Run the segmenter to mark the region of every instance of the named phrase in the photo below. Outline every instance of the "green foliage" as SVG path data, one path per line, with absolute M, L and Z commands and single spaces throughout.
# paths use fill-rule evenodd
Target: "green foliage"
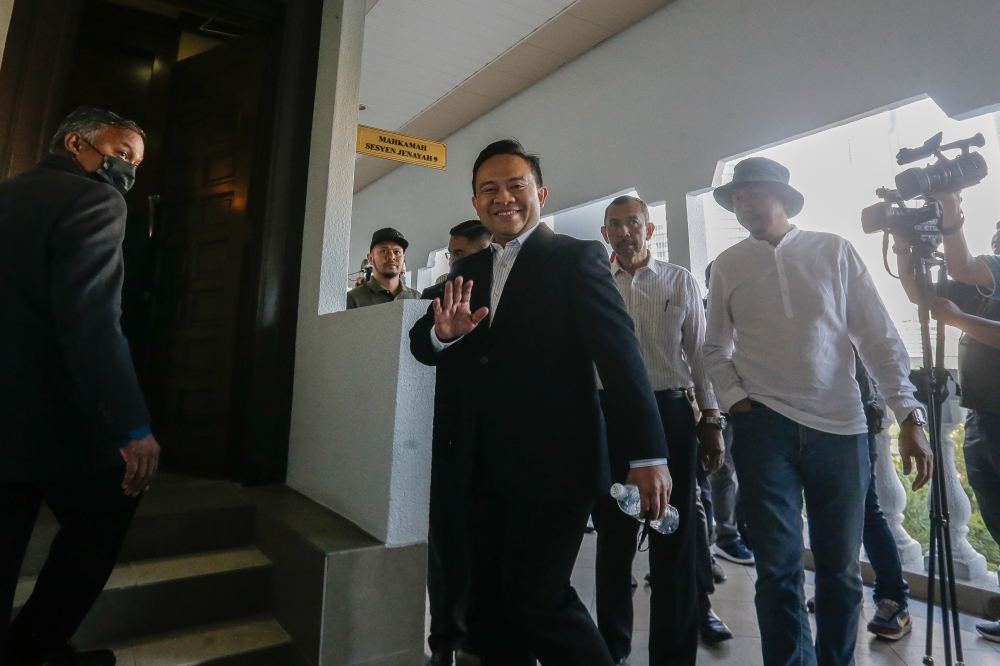
M 990 535 L 985 526 L 973 491 L 968 482 L 964 452 L 965 426 L 961 423 L 952 433 L 952 438 L 955 443 L 955 463 L 961 485 L 969 498 L 972 508 L 972 515 L 968 525 L 969 531 L 968 540 L 975 550 L 986 557 L 991 570 L 995 570 L 1000 564 L 1000 548 Z M 906 493 L 907 504 L 903 512 L 904 516 L 903 525 L 904 529 L 927 550 L 929 544 L 929 514 L 927 504 L 928 486 L 914 492 L 911 488 L 912 477 L 903 476 L 901 460 L 895 446 L 893 456 L 896 469 Z M 889 430 L 895 440 L 898 436 L 898 426 L 894 424 Z

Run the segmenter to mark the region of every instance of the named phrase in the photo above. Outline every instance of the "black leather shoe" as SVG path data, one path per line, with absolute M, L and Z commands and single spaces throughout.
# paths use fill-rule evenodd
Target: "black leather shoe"
M 98 650 L 79 652 L 69 645 L 67 648 L 55 655 L 45 662 L 43 666 L 116 666 L 117 662 L 115 655 L 111 650 Z
M 456 651 L 449 650 L 445 651 L 433 652 L 431 658 L 427 661 L 427 666 L 455 666 Z
M 721 565 L 720 566 L 713 555 L 711 561 L 712 570 L 714 582 L 717 584 L 721 584 L 727 580 L 727 576 Z
M 699 621 L 699 633 L 702 641 L 708 644 L 715 644 L 733 638 L 733 634 L 724 623 L 714 612 L 711 608 L 701 614 L 702 615 Z

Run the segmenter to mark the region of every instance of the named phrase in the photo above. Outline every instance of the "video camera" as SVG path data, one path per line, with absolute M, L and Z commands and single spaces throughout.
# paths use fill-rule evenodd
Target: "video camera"
M 914 243 L 918 242 L 936 247 L 941 243 L 940 224 L 943 212 L 941 204 L 931 196 L 936 191 L 958 191 L 981 182 L 988 173 L 986 161 L 979 153 L 970 152 L 970 147 L 984 147 L 985 140 L 982 134 L 941 146 L 943 133 L 939 132 L 917 148 L 902 148 L 896 156 L 897 164 L 904 165 L 933 156 L 938 160 L 927 167 L 906 169 L 895 177 L 896 190 L 880 188 L 875 192 L 883 201 L 862 210 L 862 226 L 865 233 L 887 232 L 905 237 Z M 906 207 L 905 201 L 920 197 L 926 203 L 918 208 Z M 960 149 L 963 153 L 952 159 L 945 158 L 942 151 Z

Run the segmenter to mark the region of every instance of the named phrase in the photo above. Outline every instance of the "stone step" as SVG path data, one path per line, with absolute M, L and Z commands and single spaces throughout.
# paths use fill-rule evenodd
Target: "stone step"
M 233 548 L 251 544 L 254 536 L 255 508 L 239 492 L 235 485 L 227 482 L 198 480 L 163 473 L 156 478 L 152 487 L 143 497 L 119 556 L 119 563 Z M 21 571 L 21 576 L 33 576 L 39 573 L 59 527 L 55 517 L 47 507 L 42 508 Z
M 74 643 L 83 647 L 129 640 L 263 613 L 268 610 L 271 561 L 253 545 L 233 549 L 121 563 L 115 569 L 103 592 L 74 637 Z M 19 581 L 15 598 L 15 612 L 24 604 L 34 587 L 36 578 L 28 575 Z
M 119 666 L 290 666 L 301 662 L 290 642 L 290 637 L 276 620 L 268 616 L 256 616 L 223 623 L 210 625 L 108 645 L 115 652 Z

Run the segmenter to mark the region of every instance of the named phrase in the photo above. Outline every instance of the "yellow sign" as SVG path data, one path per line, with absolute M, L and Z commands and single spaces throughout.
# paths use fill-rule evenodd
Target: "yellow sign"
M 359 124 L 357 136 L 357 153 L 444 170 L 446 169 L 447 149 L 446 144 L 370 127 Z

